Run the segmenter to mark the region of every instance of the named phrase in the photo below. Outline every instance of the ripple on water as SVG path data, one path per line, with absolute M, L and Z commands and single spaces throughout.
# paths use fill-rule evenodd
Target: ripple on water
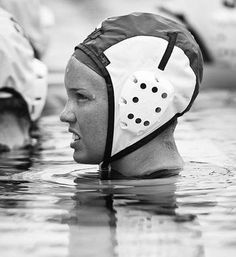
M 159 179 L 101 181 L 98 176 L 97 166 L 76 164 L 72 159 L 72 153 L 69 148 L 70 136 L 66 132 L 67 128 L 59 123 L 57 119 L 49 117 L 41 120 L 42 134 L 39 145 L 31 149 L 24 149 L 1 155 L 0 196 L 0 243 L 1 251 L 4 256 L 33 256 L 95 256 L 127 256 L 176 256 L 177 252 L 181 252 L 183 256 L 220 256 L 227 251 L 229 257 L 235 251 L 236 211 L 236 190 L 235 169 L 231 167 L 222 167 L 211 162 L 193 161 L 191 156 L 187 156 L 188 161 L 179 176 Z

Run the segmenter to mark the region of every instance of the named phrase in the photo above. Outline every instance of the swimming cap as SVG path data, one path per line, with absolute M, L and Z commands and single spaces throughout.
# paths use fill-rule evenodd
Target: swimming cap
M 45 103 L 47 92 L 47 68 L 43 63 L 33 57 L 33 50 L 27 38 L 24 34 L 23 30 L 9 13 L 0 8 L 0 91 L 1 89 L 0 99 L 9 95 L 9 89 L 13 90 L 20 94 L 27 104 L 29 115 L 32 121 L 37 120 L 40 116 Z M 8 92 L 4 94 L 4 91 Z
M 80 49 L 76 48 L 74 53 L 73 56 L 82 63 L 84 64 L 91 69 L 97 73 L 98 75 L 103 76 L 103 74 L 98 65 L 84 52 Z
M 106 168 L 109 163 L 122 157 L 141 147 L 158 135 L 174 121 L 178 117 L 182 115 L 189 110 L 198 93 L 203 71 L 203 64 L 202 55 L 198 45 L 188 30 L 181 24 L 155 14 L 147 13 L 133 13 L 131 14 L 107 19 L 79 45 L 75 49 L 79 49 L 85 53 L 92 59 L 101 72 L 106 81 L 108 97 L 108 126 L 106 147 L 102 167 Z M 81 58 L 75 56 L 79 60 Z

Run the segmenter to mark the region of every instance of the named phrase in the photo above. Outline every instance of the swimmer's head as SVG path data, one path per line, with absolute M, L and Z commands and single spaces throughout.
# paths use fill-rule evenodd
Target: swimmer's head
M 89 122 L 85 133 L 95 126 L 104 133 L 100 138 L 102 140 L 100 156 L 97 161 L 101 162 L 101 168 L 106 170 L 110 163 L 114 163 L 144 147 L 166 131 L 170 126 L 175 127 L 177 118 L 189 110 L 198 93 L 200 83 L 202 78 L 203 66 L 202 56 L 199 47 L 193 37 L 184 26 L 170 20 L 154 14 L 142 13 L 134 13 L 129 15 L 111 18 L 106 20 L 80 44 L 76 47 L 73 55 L 67 67 L 65 82 L 69 98 L 66 107 L 61 119 L 70 123 L 72 128 L 76 121 L 80 119 L 80 123 L 84 123 L 88 118 Z M 76 102 L 76 88 L 80 86 L 80 78 L 84 76 L 82 69 L 88 70 L 99 78 L 100 83 L 92 82 L 94 89 L 103 91 L 101 98 L 95 94 L 95 99 L 84 103 L 77 107 L 73 103 L 72 97 Z M 103 115 L 102 121 L 107 123 L 102 126 L 90 119 L 92 112 L 96 107 L 96 103 L 98 108 L 95 116 Z M 71 146 L 78 144 L 77 156 L 80 150 L 79 145 L 83 138 L 74 136 L 76 140 Z M 95 129 L 90 139 L 98 143 Z M 99 109 L 99 105 L 103 100 L 103 114 Z M 80 109 L 81 115 L 75 116 L 76 108 Z M 72 75 L 71 69 L 80 76 Z M 84 159 L 74 159 L 82 163 Z M 70 115 L 71 121 L 67 119 L 66 115 Z M 93 156 L 87 156 L 87 161 Z M 107 106 L 104 104 L 107 97 Z M 72 92 L 69 87 L 73 87 Z

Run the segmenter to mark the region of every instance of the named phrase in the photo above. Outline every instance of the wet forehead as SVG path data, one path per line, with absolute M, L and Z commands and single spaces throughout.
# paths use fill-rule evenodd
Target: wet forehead
M 95 72 L 85 65 L 77 60 L 75 57 L 71 57 L 67 65 L 65 75 L 65 83 L 66 89 L 75 88 L 81 88 L 93 90 L 105 90 L 106 88 L 105 80 Z

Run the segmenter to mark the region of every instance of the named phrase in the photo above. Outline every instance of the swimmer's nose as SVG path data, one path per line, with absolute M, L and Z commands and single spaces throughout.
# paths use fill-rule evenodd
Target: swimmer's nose
M 63 122 L 72 123 L 76 121 L 76 117 L 73 111 L 69 108 L 68 104 L 68 102 L 65 106 L 64 110 L 61 112 L 60 116 L 60 120 Z

